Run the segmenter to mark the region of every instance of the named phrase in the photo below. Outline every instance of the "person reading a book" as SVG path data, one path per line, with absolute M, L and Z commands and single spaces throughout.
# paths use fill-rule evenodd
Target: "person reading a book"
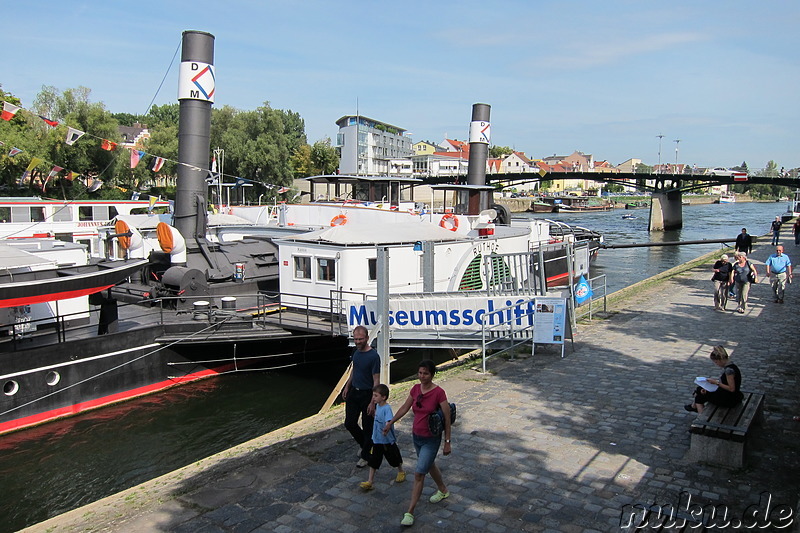
M 731 363 L 727 352 L 723 346 L 719 345 L 713 348 L 710 358 L 713 363 L 724 370 L 719 379 L 707 378 L 704 383 L 700 384 L 695 391 L 693 403 L 685 405 L 686 411 L 702 413 L 705 404 L 709 402 L 721 407 L 733 407 L 742 401 L 741 384 L 742 378 L 740 370 L 735 364 Z

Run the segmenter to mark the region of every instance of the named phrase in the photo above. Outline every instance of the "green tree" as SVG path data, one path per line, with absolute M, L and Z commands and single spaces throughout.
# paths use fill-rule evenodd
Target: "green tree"
M 312 166 L 311 171 L 315 174 L 332 174 L 339 168 L 339 157 L 335 148 L 331 147 L 331 139 L 327 137 L 314 143 L 311 149 L 310 158 Z
M 490 158 L 499 158 L 506 155 L 513 153 L 513 149 L 509 147 L 505 146 L 501 146 L 494 145 L 489 148 L 488 154 Z

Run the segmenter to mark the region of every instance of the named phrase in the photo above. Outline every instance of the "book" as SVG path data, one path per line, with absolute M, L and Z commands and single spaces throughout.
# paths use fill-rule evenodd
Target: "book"
M 718 389 L 718 385 L 709 383 L 708 378 L 704 377 L 697 377 L 694 382 L 697 385 L 701 387 L 707 391 L 712 392 L 716 391 Z

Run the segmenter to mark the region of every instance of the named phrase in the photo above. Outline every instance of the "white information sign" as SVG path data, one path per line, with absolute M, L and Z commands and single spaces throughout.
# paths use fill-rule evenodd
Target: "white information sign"
M 535 297 L 535 314 L 534 343 L 551 344 L 564 344 L 566 317 L 566 299 L 555 297 Z
M 215 92 L 215 69 L 213 65 L 206 63 L 194 61 L 186 61 L 181 63 L 180 68 L 178 95 L 178 100 L 187 99 L 201 100 L 213 103 Z

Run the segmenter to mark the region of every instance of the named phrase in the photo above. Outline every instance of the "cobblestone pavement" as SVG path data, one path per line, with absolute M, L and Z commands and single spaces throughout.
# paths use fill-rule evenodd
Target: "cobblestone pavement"
M 558 351 L 546 348 L 525 359 L 490 361 L 488 376 L 469 369 L 445 375 L 441 383 L 458 406 L 459 419 L 453 430 L 453 455 L 437 459 L 452 496 L 434 506 L 427 499 L 437 489 L 428 477 L 412 530 L 504 533 L 515 531 L 560 532 L 620 531 L 626 505 L 678 505 L 690 495 L 693 502 L 728 506 L 730 518 L 740 518 L 748 506 L 766 507 L 766 493 L 772 496 L 771 505 L 786 504 L 797 513 L 800 464 L 797 442 L 800 437 L 800 406 L 796 366 L 800 290 L 790 285 L 784 305 L 773 303 L 768 282 L 762 281 L 751 290 L 750 307 L 745 315 L 714 310 L 709 264 L 633 294 L 611 318 L 579 326 L 575 336 L 575 350 L 562 359 Z M 385 465 L 376 475 L 375 489 L 367 494 L 357 487 L 368 473 L 355 467 L 357 449 L 341 426 L 341 411 L 291 428 L 270 440 L 253 441 L 231 451 L 36 526 L 30 531 L 221 532 L 321 532 L 400 531 L 414 476 L 401 485 L 394 482 L 394 471 Z M 707 356 L 714 345 L 723 343 L 743 372 L 745 389 L 766 392 L 766 422 L 753 433 L 744 468 L 733 470 L 686 461 L 692 415 L 682 409 L 690 400 L 694 376 L 719 374 Z M 408 471 L 413 471 L 415 459 L 410 439 L 410 420 L 403 420 L 396 428 Z M 762 244 L 752 255 L 760 271 L 771 248 Z M 800 249 L 788 244 L 788 255 L 800 264 Z M 405 392 L 389 399 L 397 407 Z

